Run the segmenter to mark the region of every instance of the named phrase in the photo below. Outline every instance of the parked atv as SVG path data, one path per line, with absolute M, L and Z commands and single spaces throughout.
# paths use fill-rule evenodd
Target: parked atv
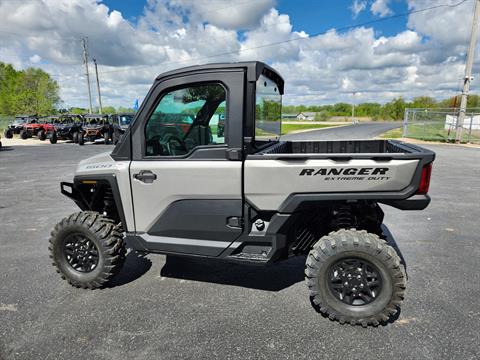
M 43 141 L 47 139 L 47 134 L 49 131 L 53 131 L 53 125 L 49 124 L 48 119 L 35 119 L 28 123 L 24 124 L 22 129 L 20 132 L 20 137 L 25 140 L 34 136 L 36 136 L 39 140 Z
M 113 144 L 117 144 L 120 140 L 125 132 L 128 128 L 132 120 L 133 120 L 134 114 L 128 113 L 124 113 L 122 114 L 112 114 L 109 116 L 111 120 L 113 126 L 112 141 Z
M 60 116 L 50 116 L 49 118 L 52 125 L 54 128 L 47 133 L 47 137 L 50 141 L 51 144 L 55 144 L 59 140 L 70 140 L 77 144 L 78 140 L 78 135 L 82 128 L 83 118 L 81 115 L 71 114 L 65 114 Z
M 113 126 L 110 120 L 108 115 L 85 114 L 87 115 L 83 115 L 84 121 L 81 130 L 78 134 L 78 144 L 83 146 L 85 142 L 94 142 L 99 139 L 104 139 L 105 143 L 109 144 L 112 138 L 113 130 Z
M 35 120 L 38 120 L 37 116 L 33 115 L 17 115 L 12 123 L 9 124 L 7 128 L 4 132 L 4 136 L 9 139 L 13 137 L 14 134 L 20 134 L 21 130 L 23 130 L 23 125 L 30 123 Z

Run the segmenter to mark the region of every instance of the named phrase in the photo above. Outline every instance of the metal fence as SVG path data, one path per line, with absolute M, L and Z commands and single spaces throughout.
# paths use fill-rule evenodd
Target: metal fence
M 458 109 L 432 109 L 424 108 L 420 109 L 405 109 L 403 128 L 403 137 L 419 139 L 419 140 L 432 141 L 451 142 L 455 141 L 456 127 L 458 116 Z M 462 131 L 461 142 L 470 143 L 480 143 L 480 109 L 470 109 L 467 113 L 463 124 Z

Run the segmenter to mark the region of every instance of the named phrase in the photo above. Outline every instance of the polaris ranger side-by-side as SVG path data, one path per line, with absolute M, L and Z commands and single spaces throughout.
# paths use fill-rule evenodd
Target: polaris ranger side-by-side
M 53 264 L 64 278 L 73 286 L 92 289 L 104 286 L 122 267 L 127 248 L 142 252 L 224 259 L 243 263 L 268 264 L 297 255 L 306 255 L 305 277 L 312 303 L 321 313 L 338 322 L 374 326 L 389 320 L 397 311 L 404 296 L 406 277 L 399 255 L 384 239 L 381 227 L 384 215 L 379 203 L 405 210 L 422 210 L 429 204 L 428 190 L 434 153 L 421 147 L 390 140 L 314 141 L 284 141 L 280 139 L 281 101 L 285 82 L 275 70 L 260 62 L 197 66 L 167 72 L 157 78 L 130 126 L 111 154 L 102 154 L 80 162 L 72 183 L 61 182 L 61 192 L 73 200 L 82 210 L 63 219 L 52 231 L 49 246 Z M 219 108 L 224 124 L 220 134 L 218 124 Z M 179 131 L 173 132 L 171 122 L 180 121 Z M 184 122 L 185 115 L 192 121 Z
M 129 126 L 132 120 L 133 120 L 134 114 L 130 113 L 121 113 L 119 114 L 113 114 L 109 115 L 113 128 L 111 139 L 113 144 L 116 145 L 120 140 Z

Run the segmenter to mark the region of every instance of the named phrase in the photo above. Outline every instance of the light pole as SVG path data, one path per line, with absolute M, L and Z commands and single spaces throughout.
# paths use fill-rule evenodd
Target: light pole
M 474 52 L 477 40 L 478 20 L 480 12 L 480 0 L 476 0 L 472 26 L 471 36 L 467 56 L 463 88 L 461 97 L 461 101 L 459 113 L 457 118 L 456 127 L 456 131 L 455 142 L 461 142 L 464 121 L 466 113 L 467 101 L 470 85 L 472 79 L 472 75 L 471 75 L 474 57 Z
M 356 92 L 352 92 L 352 117 L 351 115 L 352 119 L 352 124 L 354 125 L 356 124 L 354 116 L 355 114 L 355 98 Z

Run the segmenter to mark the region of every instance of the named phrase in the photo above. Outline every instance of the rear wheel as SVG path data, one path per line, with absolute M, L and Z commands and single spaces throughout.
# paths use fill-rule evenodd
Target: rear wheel
M 26 140 L 28 137 L 28 133 L 26 132 L 28 131 L 22 130 L 21 129 L 20 134 L 21 139 Z
M 37 138 L 42 141 L 45 141 L 46 139 L 46 134 L 44 130 L 39 130 L 37 134 Z
M 394 249 L 376 235 L 365 231 L 347 230 L 339 230 L 321 238 L 314 246 L 307 258 L 305 274 L 312 302 L 317 309 L 332 320 L 336 320 L 342 323 L 358 324 L 364 326 L 371 325 L 375 326 L 387 321 L 396 314 L 403 299 L 406 283 L 404 270 L 399 257 Z
M 51 144 L 56 144 L 58 139 L 56 133 L 57 132 L 53 132 L 50 136 L 50 138 L 49 139 Z
M 86 211 L 76 213 L 65 218 L 55 226 L 51 234 L 49 245 L 50 256 L 53 261 L 53 265 L 60 274 L 63 279 L 68 281 L 72 286 L 93 289 L 102 287 L 120 270 L 124 262 L 126 252 L 121 231 L 121 227 L 112 220 L 96 212 Z
M 13 133 L 11 129 L 6 129 L 4 132 L 5 139 L 6 138 L 8 139 L 13 138 Z
M 84 136 L 82 132 L 79 132 L 78 135 L 77 139 L 77 143 L 80 145 L 84 145 Z

